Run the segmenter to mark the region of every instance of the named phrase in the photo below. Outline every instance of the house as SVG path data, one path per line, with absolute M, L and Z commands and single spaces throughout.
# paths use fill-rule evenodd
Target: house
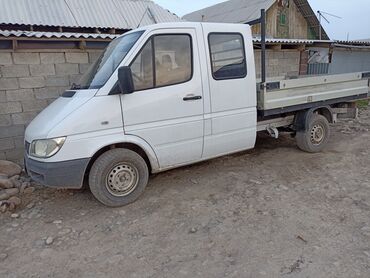
M 247 23 L 260 17 L 260 9 L 266 9 L 266 33 L 268 37 L 290 39 L 320 39 L 320 27 L 321 29 L 321 40 L 329 40 L 327 33 L 320 25 L 319 21 L 307 0 L 230 0 L 186 15 L 182 18 L 189 21 L 204 22 L 246 23 Z M 260 36 L 260 26 L 255 24 L 252 28 L 253 35 Z
M 0 158 L 22 163 L 23 154 L 24 130 L 28 123 L 42 110 L 63 92 L 71 87 L 97 58 L 110 41 L 126 31 L 150 24 L 182 20 L 176 15 L 148 0 L 5 0 L 1 0 L 0 17 Z

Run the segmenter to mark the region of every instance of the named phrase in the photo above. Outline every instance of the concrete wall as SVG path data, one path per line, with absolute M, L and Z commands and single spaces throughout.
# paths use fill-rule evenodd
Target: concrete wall
M 5 159 L 17 162 L 22 162 L 24 149 L 23 144 L 25 128 L 30 121 L 41 111 L 74 83 L 78 80 L 82 73 L 86 71 L 88 67 L 99 55 L 101 51 L 57 50 L 44 51 L 0 52 L 0 159 Z M 267 73 L 269 77 L 279 76 L 297 76 L 299 73 L 299 62 L 300 52 L 297 50 L 268 50 L 267 55 Z M 257 76 L 260 77 L 260 50 L 256 50 L 256 58 Z
M 78 80 L 88 67 L 99 55 L 101 51 L 59 50 L 55 50 L 49 51 L 44 50 L 40 51 L 32 51 L 0 52 L 0 159 L 5 159 L 21 163 L 24 151 L 23 144 L 25 127 L 36 115 L 52 102 L 72 84 Z

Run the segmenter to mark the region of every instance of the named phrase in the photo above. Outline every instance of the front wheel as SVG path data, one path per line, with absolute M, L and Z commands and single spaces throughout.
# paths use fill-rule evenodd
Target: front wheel
M 317 114 L 313 114 L 310 119 L 309 124 L 306 130 L 297 132 L 296 137 L 297 144 L 300 149 L 307 152 L 312 153 L 316 153 L 322 151 L 327 144 L 330 136 L 330 128 L 328 120 L 324 116 Z
M 114 207 L 118 207 L 126 205 L 136 201 L 145 189 L 148 182 L 149 172 L 147 165 L 144 159 L 135 152 L 127 149 L 114 149 L 104 153 L 94 162 L 89 175 L 89 183 L 90 189 L 95 198 L 106 206 Z

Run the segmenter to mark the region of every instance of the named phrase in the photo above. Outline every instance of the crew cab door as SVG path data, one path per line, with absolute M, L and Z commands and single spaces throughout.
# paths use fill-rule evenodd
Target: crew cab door
M 205 137 L 203 158 L 209 158 L 243 150 L 253 148 L 255 144 L 256 136 L 257 113 L 255 67 L 252 40 L 250 28 L 246 25 L 214 24 L 203 24 L 204 38 L 207 43 L 206 51 L 210 100 L 210 111 L 205 113 L 205 128 L 206 132 Z
M 133 75 L 135 90 L 133 94 L 121 96 L 124 126 L 125 133 L 140 137 L 150 144 L 157 156 L 161 169 L 169 168 L 199 160 L 202 154 L 203 146 L 203 96 L 199 60 L 199 54 L 197 46 L 196 30 L 191 28 L 161 29 L 147 34 L 146 38 L 130 64 Z

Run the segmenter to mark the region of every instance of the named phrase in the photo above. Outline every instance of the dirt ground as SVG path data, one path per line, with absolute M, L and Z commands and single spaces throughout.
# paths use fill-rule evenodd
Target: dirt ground
M 160 174 L 153 177 L 144 195 L 135 204 L 117 209 L 106 208 L 95 201 L 90 192 L 59 191 L 40 187 L 25 199 L 21 208 L 17 212 L 20 218 L 13 218 L 8 214 L 0 215 L 0 277 L 252 277 L 326 277 L 370 277 L 370 109 L 361 111 L 360 120 L 345 120 L 333 126 L 330 144 L 323 153 L 309 154 L 299 151 L 296 147 L 294 139 L 287 135 L 275 140 L 266 136 L 259 136 L 257 148 L 253 150 Z

